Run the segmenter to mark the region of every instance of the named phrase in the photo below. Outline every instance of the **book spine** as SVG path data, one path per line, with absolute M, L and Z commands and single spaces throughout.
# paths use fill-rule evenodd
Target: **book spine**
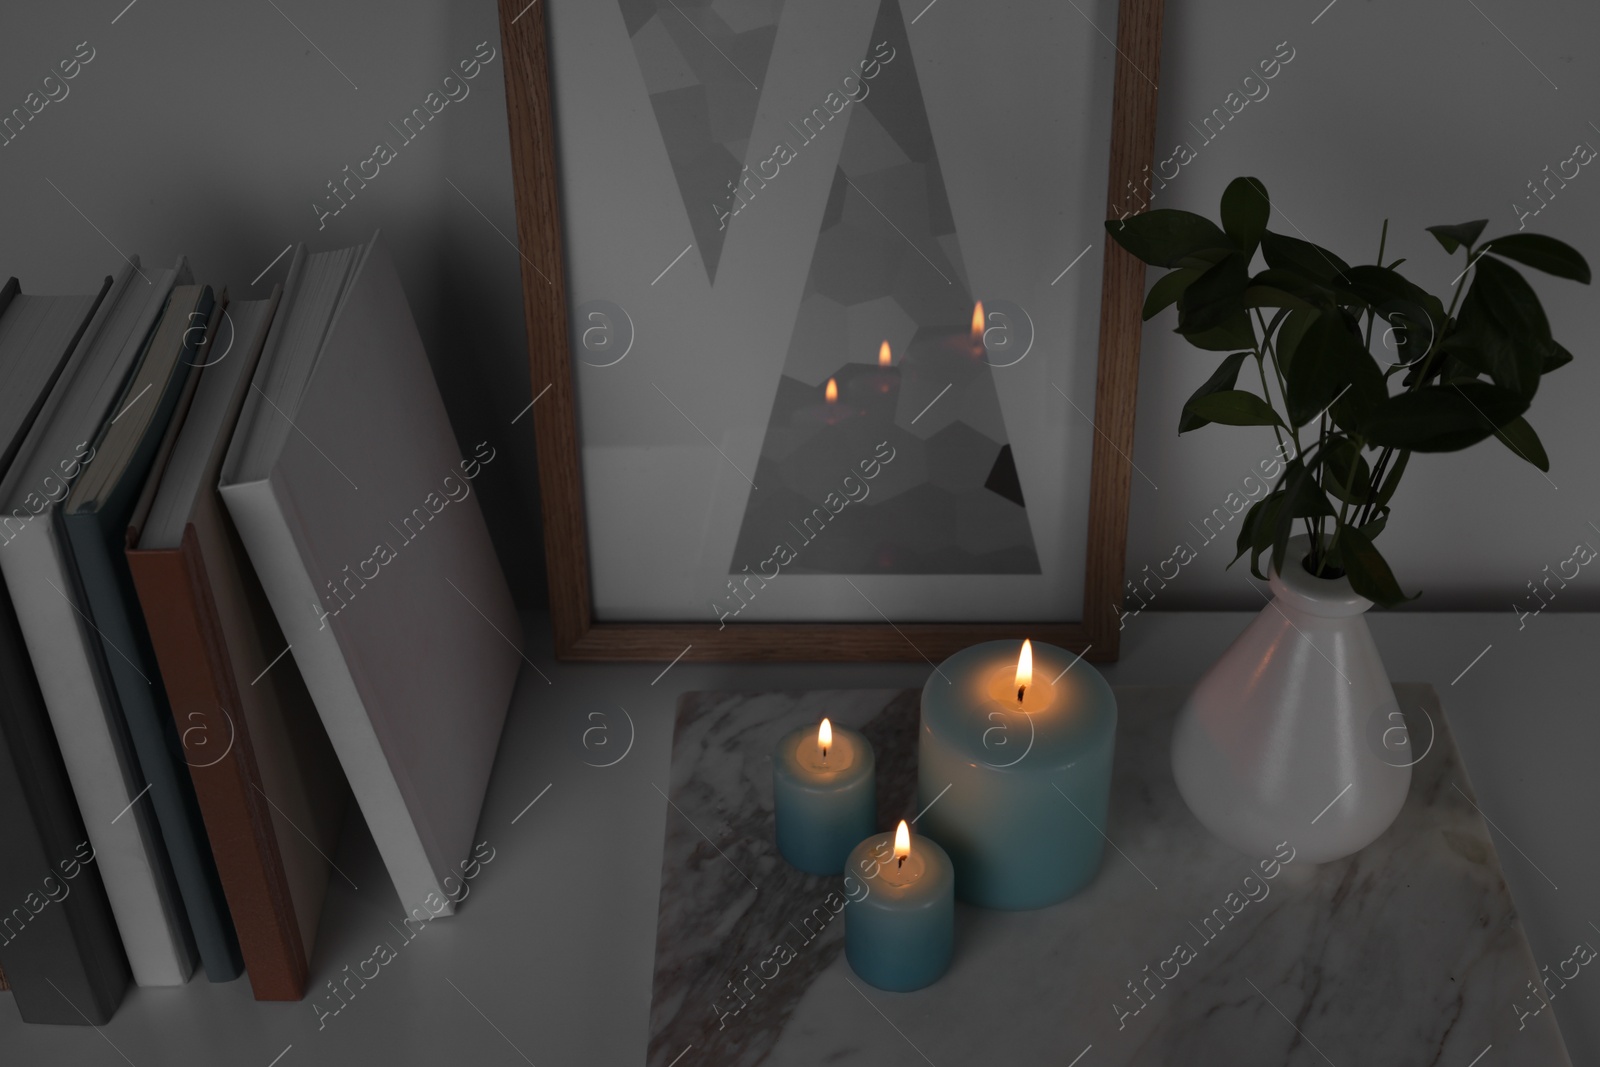
M 180 771 L 177 737 L 167 712 L 160 674 L 144 651 L 147 638 L 137 632 L 121 591 L 125 576 L 118 573 L 122 528 L 113 533 L 102 528 L 98 512 L 65 513 L 62 524 L 70 541 L 87 601 L 86 612 L 104 648 L 104 658 L 114 690 L 113 709 L 124 716 L 166 847 L 179 890 L 208 979 L 215 982 L 236 979 L 244 967 L 191 782 Z
M 0 594 L 0 809 L 8 814 L 0 823 L 0 963 L 9 969 L 8 985 L 24 1022 L 67 1025 L 101 1025 L 109 1020 L 122 998 L 131 976 L 107 898 L 11 604 Z
M 97 640 L 78 618 L 74 584 L 66 574 L 52 510 L 35 517 L 23 532 L 0 548 L 0 563 L 48 712 L 136 983 L 142 986 L 172 986 L 186 984 L 195 964 L 194 948 L 148 799 L 140 797 L 145 785 L 126 735 L 126 728 L 108 715 L 95 679 L 100 675 L 89 640 Z
M 128 550 L 126 556 L 162 676 L 167 682 L 168 700 L 256 1000 L 300 1000 L 308 982 L 308 964 L 251 743 L 225 649 L 205 567 L 193 526 L 188 526 L 178 550 Z

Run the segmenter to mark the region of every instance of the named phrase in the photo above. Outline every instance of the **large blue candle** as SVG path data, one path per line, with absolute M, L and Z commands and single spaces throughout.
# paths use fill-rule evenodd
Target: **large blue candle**
M 833 727 L 826 718 L 818 727 L 806 726 L 787 734 L 779 743 L 773 758 L 775 830 L 779 851 L 790 864 L 811 874 L 828 875 L 841 873 L 850 850 L 876 827 L 875 756 L 863 734 L 845 727 Z
M 922 691 L 918 783 L 921 831 L 944 846 L 956 867 L 956 895 L 979 906 L 1008 909 L 1038 908 L 1065 899 L 1087 885 L 1098 869 L 1104 844 L 1116 719 L 1115 698 L 1100 673 L 1071 653 L 1051 645 L 996 641 L 969 647 L 944 660 Z
M 924 836 L 911 840 L 906 822 L 902 820 L 895 834 L 882 833 L 861 841 L 850 854 L 845 870 L 865 885 L 867 894 L 846 906 L 846 958 L 860 978 L 879 989 L 906 993 L 933 984 L 947 969 L 954 951 L 954 876 L 949 855 L 936 843 Z

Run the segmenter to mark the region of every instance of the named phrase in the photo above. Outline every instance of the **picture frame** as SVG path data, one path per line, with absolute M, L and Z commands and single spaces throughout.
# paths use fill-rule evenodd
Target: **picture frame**
M 875 609 L 847 620 L 727 621 L 727 611 L 708 611 L 708 621 L 624 617 L 596 608 L 573 339 L 574 317 L 569 298 L 565 216 L 547 4 L 501 0 L 499 10 L 505 61 L 508 119 L 529 360 L 552 626 L 557 657 L 576 661 L 643 660 L 938 661 L 956 650 L 986 640 L 1027 636 L 1081 653 L 1091 661 L 1114 661 L 1118 648 L 1145 267 L 1098 231 L 1092 235 L 1101 263 L 1092 420 L 1086 406 L 1060 404 L 1065 416 L 1088 424 L 1090 434 L 1080 617 L 914 621 Z M 1061 18 L 1081 17 L 1101 48 L 1114 37 L 1106 194 L 1108 219 L 1130 211 L 1119 191 L 1135 189 L 1153 162 L 1163 0 L 1116 0 L 1117 23 L 1113 32 L 1094 25 L 1082 8 Z M 658 390 L 692 426 L 694 421 L 658 386 Z

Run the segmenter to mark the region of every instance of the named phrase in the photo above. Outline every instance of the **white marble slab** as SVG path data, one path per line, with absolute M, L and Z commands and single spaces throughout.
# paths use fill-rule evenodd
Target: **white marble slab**
M 1173 785 L 1166 748 L 1182 688 L 1119 687 L 1119 730 L 1107 855 L 1097 880 L 1075 899 L 1038 911 L 1007 914 L 958 905 L 956 960 L 941 982 L 910 995 L 878 992 L 856 978 L 841 954 L 843 915 L 832 916 L 841 879 L 806 876 L 784 864 L 772 843 L 769 752 L 783 732 L 826 715 L 865 731 L 879 755 L 880 824 L 911 811 L 918 693 L 914 690 L 789 693 L 687 693 L 679 704 L 667 818 L 648 1060 L 650 1066 L 964 1064 L 993 1063 L 1247 1065 L 1571 1065 L 1552 1015 L 1529 990 L 1537 973 L 1490 840 L 1431 687 L 1397 686 L 1416 752 L 1434 740 L 1414 769 L 1410 796 L 1393 828 L 1357 856 L 1318 868 L 1290 861 L 1265 881 L 1258 862 L 1214 840 L 1188 813 Z

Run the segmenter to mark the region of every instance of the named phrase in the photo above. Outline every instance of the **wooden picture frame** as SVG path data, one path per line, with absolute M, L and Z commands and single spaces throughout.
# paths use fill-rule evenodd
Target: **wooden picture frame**
M 499 0 L 510 140 L 527 335 L 535 403 L 531 415 L 534 420 L 555 652 L 566 660 L 708 660 L 869 661 L 925 659 L 931 663 L 975 642 L 1026 635 L 1085 654 L 1090 661 L 1112 661 L 1118 652 L 1123 581 L 1145 266 L 1109 239 L 1104 246 L 1083 620 L 1063 623 L 842 623 L 751 623 L 721 628 L 713 622 L 613 622 L 594 619 L 571 348 L 546 9 L 523 0 Z M 1107 201 L 1138 184 L 1153 158 L 1164 0 L 1118 0 Z

